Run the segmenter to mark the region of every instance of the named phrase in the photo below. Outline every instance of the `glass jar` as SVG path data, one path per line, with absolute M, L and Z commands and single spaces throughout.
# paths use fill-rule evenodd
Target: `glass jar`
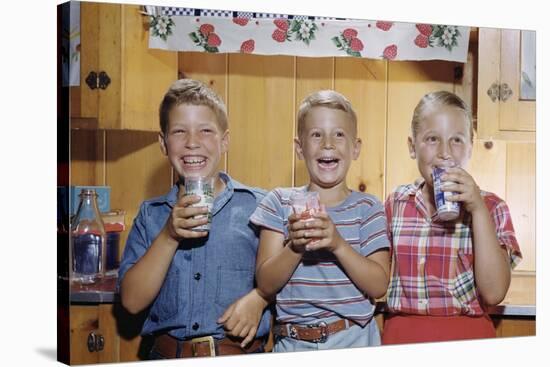
M 71 266 L 71 280 L 78 283 L 89 284 L 99 281 L 105 274 L 105 264 L 106 234 L 103 222 L 97 206 L 97 193 L 92 189 L 83 189 L 80 194 L 80 202 L 71 226 Z

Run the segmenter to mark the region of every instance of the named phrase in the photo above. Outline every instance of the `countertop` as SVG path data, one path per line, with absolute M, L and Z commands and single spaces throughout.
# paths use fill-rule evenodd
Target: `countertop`
M 117 276 L 104 278 L 100 283 L 89 285 L 80 285 L 73 283 L 71 289 L 70 299 L 72 304 L 87 304 L 110 303 L 119 302 L 119 296 L 116 290 L 116 286 Z M 536 305 L 520 304 L 500 304 L 498 305 L 489 307 L 489 314 L 492 316 L 507 316 L 536 317 Z M 377 312 L 384 312 L 386 304 L 382 301 L 377 302 Z

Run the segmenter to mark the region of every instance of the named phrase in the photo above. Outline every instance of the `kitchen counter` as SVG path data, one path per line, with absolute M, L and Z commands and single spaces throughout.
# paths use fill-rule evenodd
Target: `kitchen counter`
M 116 291 L 116 286 L 117 276 L 106 278 L 97 284 L 89 285 L 84 285 L 72 284 L 70 298 L 72 304 L 83 304 L 112 303 L 119 302 L 119 295 Z M 536 305 L 532 304 L 508 304 L 505 303 L 489 307 L 489 314 L 492 316 L 507 316 L 532 317 L 536 317 Z M 376 313 L 385 313 L 386 303 L 382 301 L 378 301 L 376 308 Z

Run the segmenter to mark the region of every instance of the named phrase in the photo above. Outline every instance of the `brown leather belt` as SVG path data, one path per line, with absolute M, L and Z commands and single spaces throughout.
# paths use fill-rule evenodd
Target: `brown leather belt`
M 264 341 L 261 339 L 256 339 L 247 345 L 244 349 L 240 347 L 240 342 L 234 341 L 228 338 L 220 339 L 215 339 L 211 336 L 200 337 L 184 341 L 179 340 L 167 334 L 155 337 L 153 349 L 162 355 L 167 358 L 177 358 L 198 357 L 224 355 L 245 354 L 257 351 L 263 346 Z
M 273 334 L 285 337 L 290 337 L 299 340 L 322 343 L 325 342 L 328 336 L 349 328 L 350 324 L 346 319 L 340 319 L 340 320 L 327 324 L 323 322 L 315 325 L 303 325 L 303 326 L 296 324 L 278 324 L 273 327 Z

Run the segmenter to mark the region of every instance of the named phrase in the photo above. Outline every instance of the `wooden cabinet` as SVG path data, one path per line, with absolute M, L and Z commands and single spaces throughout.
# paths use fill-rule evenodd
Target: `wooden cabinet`
M 145 359 L 151 344 L 149 338 L 142 338 L 139 334 L 145 318 L 145 314 L 131 315 L 124 311 L 119 303 L 88 303 L 84 304 L 74 304 L 70 306 L 70 364 L 85 364 L 138 361 Z
M 158 131 L 158 107 L 162 97 L 170 84 L 177 78 L 177 52 L 148 49 L 148 27 L 149 17 L 142 15 L 140 6 L 136 5 L 88 3 L 81 2 L 81 77 L 80 86 L 71 89 L 71 118 L 93 119 L 89 123 L 101 129 L 127 129 L 153 131 Z
M 81 305 L 73 305 L 70 309 L 70 358 L 71 364 L 85 364 L 118 361 L 118 336 L 115 330 L 115 323 L 112 314 L 112 304 L 102 304 L 97 306 Z
M 479 137 L 483 139 L 495 139 L 531 141 L 535 141 L 535 100 L 521 100 L 520 95 L 521 55 L 521 30 L 479 28 L 478 54 L 478 109 L 477 120 Z

